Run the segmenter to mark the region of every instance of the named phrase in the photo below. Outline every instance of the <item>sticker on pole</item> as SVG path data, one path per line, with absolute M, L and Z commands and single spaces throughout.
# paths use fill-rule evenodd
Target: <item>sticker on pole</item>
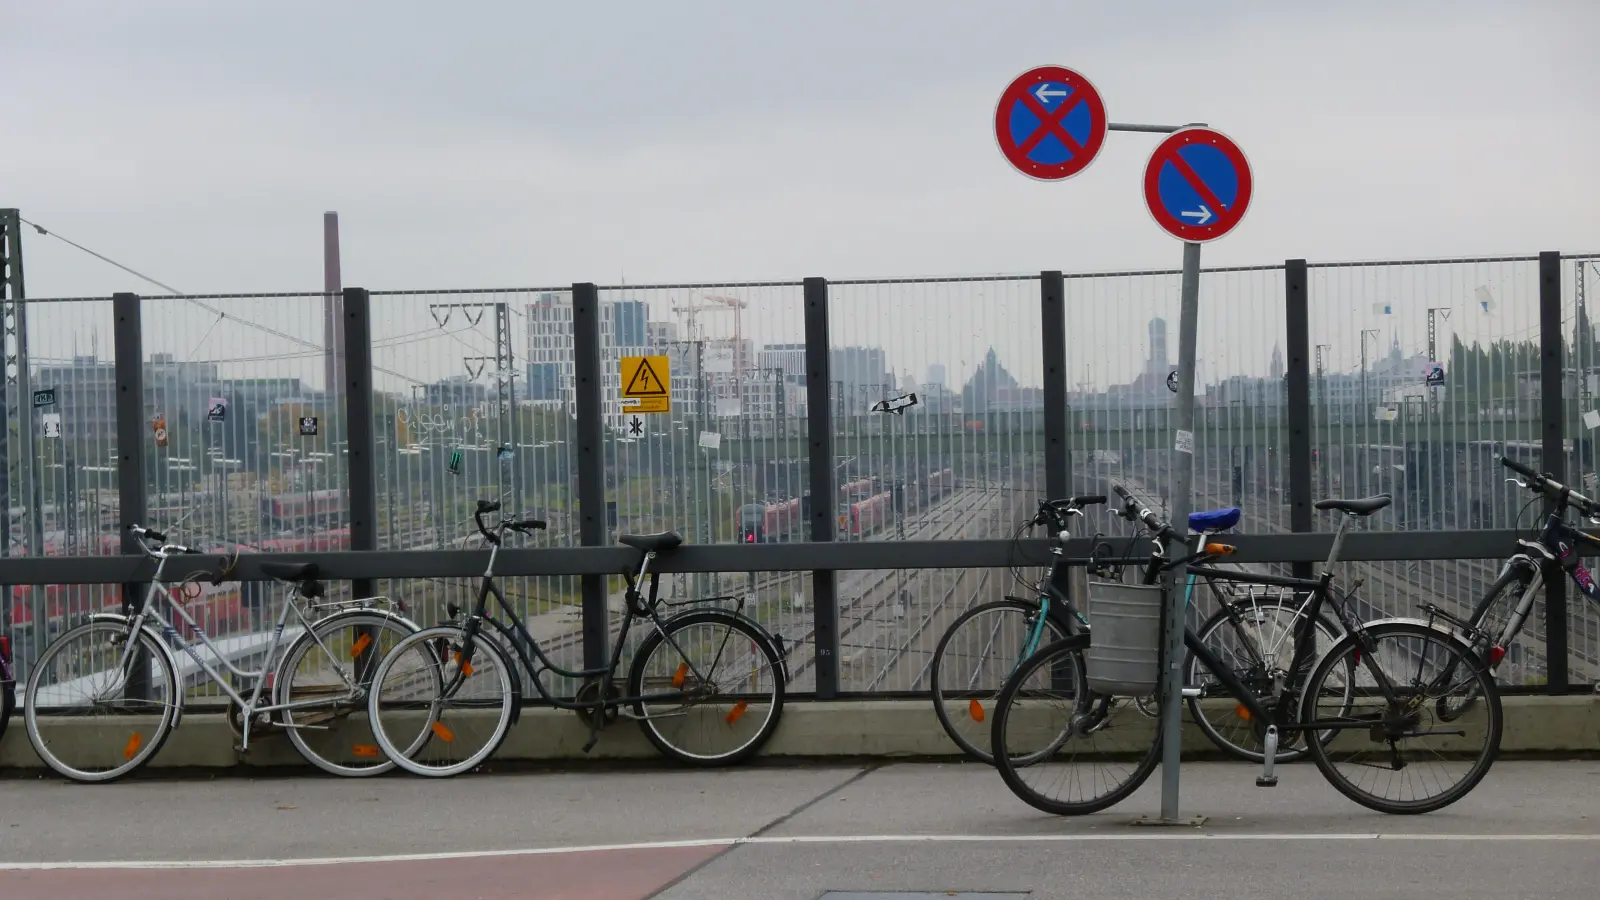
M 152 420 L 152 425 L 156 447 L 161 448 L 167 447 L 168 442 L 168 432 L 165 414 L 158 413 Z
M 1178 452 L 1192 455 L 1194 446 L 1194 436 L 1192 431 L 1184 430 L 1177 430 L 1175 434 L 1175 440 L 1174 449 Z
M 1144 196 L 1151 215 L 1164 230 L 1183 241 L 1201 243 L 1222 237 L 1236 227 L 1248 209 L 1253 190 L 1253 176 L 1242 150 L 1226 135 L 1206 127 L 1187 127 L 1172 133 L 1153 152 L 1147 165 L 1144 180 Z
M 226 398 L 214 397 L 208 401 L 207 412 L 207 420 L 214 422 L 221 422 L 225 421 L 227 412 L 227 402 Z
M 621 359 L 621 380 L 623 405 L 631 413 L 661 413 L 670 412 L 670 377 L 669 358 L 663 355 L 625 357 Z
M 317 436 L 319 432 L 319 422 L 317 417 L 311 416 L 303 416 L 299 418 L 299 432 L 300 436 Z
M 1424 368 L 1424 376 L 1425 384 L 1429 387 L 1439 387 L 1445 385 L 1445 370 L 1443 365 L 1437 362 L 1428 362 Z
M 44 407 L 56 405 L 57 401 L 56 388 L 51 388 L 32 391 L 32 406 L 36 409 Z
M 1108 118 L 1101 95 L 1083 75 L 1061 66 L 1040 66 L 1023 73 L 1011 82 L 1002 93 L 995 114 L 995 134 L 999 147 L 1008 162 L 1020 173 L 1039 180 L 1060 181 L 1080 173 L 1094 160 L 1104 143 L 1108 128 Z
M 43 437 L 48 438 L 61 438 L 62 434 L 62 418 L 60 413 L 46 413 L 42 415 Z

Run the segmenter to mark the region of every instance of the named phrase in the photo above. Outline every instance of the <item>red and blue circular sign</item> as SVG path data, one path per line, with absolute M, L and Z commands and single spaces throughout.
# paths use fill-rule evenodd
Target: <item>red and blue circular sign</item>
M 1002 94 L 995 113 L 995 133 L 1000 149 L 1010 164 L 1025 176 L 1048 181 L 1060 181 L 1082 172 L 1094 159 L 1104 144 L 1109 124 L 1102 97 L 1082 74 L 1060 66 L 1039 66 L 1013 79 Z
M 1220 132 L 1206 127 L 1192 126 L 1173 132 L 1154 151 L 1147 165 L 1144 181 L 1144 196 L 1151 215 L 1164 230 L 1183 241 L 1200 243 L 1220 238 L 1235 228 L 1249 207 L 1253 189 L 1253 176 L 1244 154 L 1235 142 Z

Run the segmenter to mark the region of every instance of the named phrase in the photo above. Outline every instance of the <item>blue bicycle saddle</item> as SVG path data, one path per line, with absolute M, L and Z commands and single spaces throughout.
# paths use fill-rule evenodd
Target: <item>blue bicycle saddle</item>
M 1193 512 L 1188 519 L 1190 530 L 1196 532 L 1207 532 L 1224 531 L 1237 525 L 1241 518 L 1241 510 L 1235 507 Z

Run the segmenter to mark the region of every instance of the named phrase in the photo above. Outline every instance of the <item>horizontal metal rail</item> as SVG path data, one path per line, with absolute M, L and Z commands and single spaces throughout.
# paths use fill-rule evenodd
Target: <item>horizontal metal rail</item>
M 1001 568 L 1047 564 L 1050 545 L 1046 540 L 929 540 L 686 546 L 657 558 L 654 570 L 671 573 L 836 570 Z M 282 554 L 240 554 L 229 581 L 269 581 L 260 564 L 289 561 L 317 563 L 320 578 L 331 580 L 472 577 L 482 574 L 487 555 L 482 550 L 426 551 L 353 551 Z M 1512 552 L 1518 532 L 1510 530 L 1405 532 L 1360 532 L 1347 535 L 1340 561 L 1355 562 L 1502 558 Z M 0 584 L 23 585 L 128 583 L 149 580 L 155 563 L 142 556 L 100 556 L 96 557 L 18 557 L 0 563 Z M 495 569 L 502 576 L 604 575 L 637 569 L 639 551 L 620 546 L 501 550 Z M 1239 550 L 1229 562 L 1268 563 L 1318 562 L 1327 558 L 1333 535 L 1322 533 L 1228 535 L 1223 538 Z M 175 581 L 194 573 L 218 572 L 228 558 L 213 554 L 170 558 L 166 576 Z M 1092 549 L 1088 538 L 1070 541 L 1065 552 L 1072 557 L 1086 557 Z

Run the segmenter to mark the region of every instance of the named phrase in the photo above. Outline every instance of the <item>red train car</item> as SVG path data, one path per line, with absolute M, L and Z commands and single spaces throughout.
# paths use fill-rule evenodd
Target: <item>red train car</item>
M 850 501 L 861 499 L 870 496 L 873 491 L 873 480 L 869 477 L 857 479 L 840 485 L 840 499 Z
M 886 491 L 852 503 L 845 504 L 841 507 L 840 520 L 840 531 L 848 536 L 859 537 L 869 534 L 881 527 L 891 519 L 893 514 L 892 493 Z
M 743 543 L 757 543 L 788 541 L 801 522 L 801 502 L 799 498 L 792 498 L 788 500 L 747 504 L 739 509 L 739 541 Z

